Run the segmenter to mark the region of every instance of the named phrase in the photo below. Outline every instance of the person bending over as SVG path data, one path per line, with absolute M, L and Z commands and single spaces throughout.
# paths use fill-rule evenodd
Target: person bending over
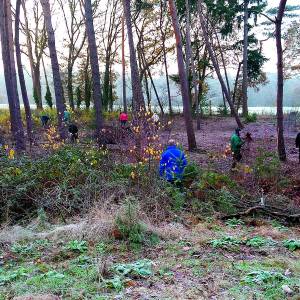
M 73 143 L 77 141 L 78 139 L 78 127 L 74 124 L 70 124 L 68 128 L 68 130 L 71 135 L 71 142 Z
M 161 177 L 162 177 L 168 181 L 171 182 L 181 181 L 182 180 L 185 168 L 187 165 L 187 160 L 184 153 L 180 148 L 176 146 L 176 144 L 174 140 L 170 140 L 166 149 L 162 154 L 161 156 L 159 172 Z
M 40 118 L 41 122 L 43 127 L 46 127 L 47 126 L 50 119 L 48 115 L 42 115 Z
M 239 162 L 240 162 L 242 158 L 241 149 L 244 143 L 245 142 L 241 139 L 240 134 L 241 129 L 239 128 L 237 128 L 233 134 L 232 134 L 230 142 L 231 142 L 231 149 L 233 156 L 233 161 L 232 168 L 235 168 L 238 161 Z

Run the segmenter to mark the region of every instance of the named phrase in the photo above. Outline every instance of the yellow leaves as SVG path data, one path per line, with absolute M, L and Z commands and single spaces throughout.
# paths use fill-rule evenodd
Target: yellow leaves
M 21 175 L 22 173 L 22 171 L 18 168 L 16 167 L 14 170 L 14 174 L 17 176 Z
M 134 180 L 136 178 L 136 174 L 133 170 L 130 174 L 131 179 Z
M 254 171 L 253 170 L 249 165 L 245 165 L 244 168 L 244 170 L 243 170 L 245 174 L 250 174 Z
M 48 149 L 57 150 L 61 148 L 64 144 L 64 142 L 60 140 L 60 137 L 55 127 L 54 126 L 50 126 L 45 133 L 45 136 L 46 142 L 43 146 L 43 148 Z
M 11 160 L 15 158 L 15 150 L 14 149 L 10 149 L 8 152 L 8 159 L 10 159 Z

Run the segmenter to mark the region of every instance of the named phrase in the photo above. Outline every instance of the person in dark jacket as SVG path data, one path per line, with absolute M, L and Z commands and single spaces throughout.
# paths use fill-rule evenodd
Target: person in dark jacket
M 161 177 L 165 178 L 166 180 L 170 182 L 181 181 L 183 177 L 185 167 L 187 166 L 187 160 L 183 151 L 178 147 L 176 145 L 174 140 L 170 140 L 166 149 L 162 154 L 161 156 L 159 172 Z
M 48 115 L 44 114 L 45 115 L 41 115 L 40 119 L 43 127 L 46 127 L 47 126 L 50 119 Z
M 299 165 L 300 163 L 300 131 L 297 135 L 295 142 L 296 146 L 297 149 L 298 147 L 299 151 Z
M 71 135 L 71 140 L 73 143 L 76 142 L 77 138 L 78 140 L 78 127 L 74 124 L 70 124 L 68 128 L 68 130 Z

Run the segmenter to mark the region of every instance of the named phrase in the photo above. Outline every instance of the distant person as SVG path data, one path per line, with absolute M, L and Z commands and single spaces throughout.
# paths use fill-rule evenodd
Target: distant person
M 166 149 L 162 154 L 161 156 L 159 172 L 161 177 L 165 178 L 167 181 L 171 182 L 180 181 L 182 180 L 185 168 L 187 165 L 187 160 L 183 151 L 178 147 L 177 146 L 174 140 L 170 140 Z
M 125 127 L 128 121 L 128 115 L 127 113 L 123 111 L 124 112 L 121 112 L 119 116 L 119 120 L 121 125 L 121 127 Z
M 69 111 L 65 110 L 63 114 L 63 120 L 65 123 L 69 123 L 71 120 L 71 115 Z
M 299 150 L 299 163 L 300 165 L 300 131 L 297 135 L 295 142 L 296 148 L 298 148 Z
M 152 119 L 155 125 L 158 126 L 159 125 L 159 121 L 160 119 L 158 114 L 156 113 L 155 112 L 152 116 Z
M 78 139 L 78 127 L 74 124 L 70 124 L 68 128 L 68 130 L 71 135 L 71 140 L 73 143 L 77 141 Z
M 233 156 L 233 161 L 232 168 L 235 168 L 236 164 L 241 161 L 242 157 L 241 153 L 241 149 L 244 143 L 245 142 L 241 139 L 240 134 L 241 129 L 239 128 L 237 128 L 233 134 L 232 134 L 230 142 L 231 142 L 231 149 Z
M 46 127 L 47 126 L 50 119 L 50 117 L 48 115 L 44 114 L 45 115 L 41 115 L 40 119 L 43 127 Z

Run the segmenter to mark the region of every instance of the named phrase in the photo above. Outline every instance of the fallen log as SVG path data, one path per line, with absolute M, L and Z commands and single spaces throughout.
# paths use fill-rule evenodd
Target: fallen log
M 220 217 L 221 220 L 225 220 L 233 218 L 240 218 L 244 216 L 247 216 L 254 213 L 259 212 L 275 217 L 285 219 L 287 222 L 292 223 L 300 223 L 300 214 L 293 214 L 291 215 L 284 213 L 276 211 L 272 211 L 268 209 L 264 206 L 257 206 L 251 207 L 244 211 L 233 214 L 228 215 L 224 215 Z

